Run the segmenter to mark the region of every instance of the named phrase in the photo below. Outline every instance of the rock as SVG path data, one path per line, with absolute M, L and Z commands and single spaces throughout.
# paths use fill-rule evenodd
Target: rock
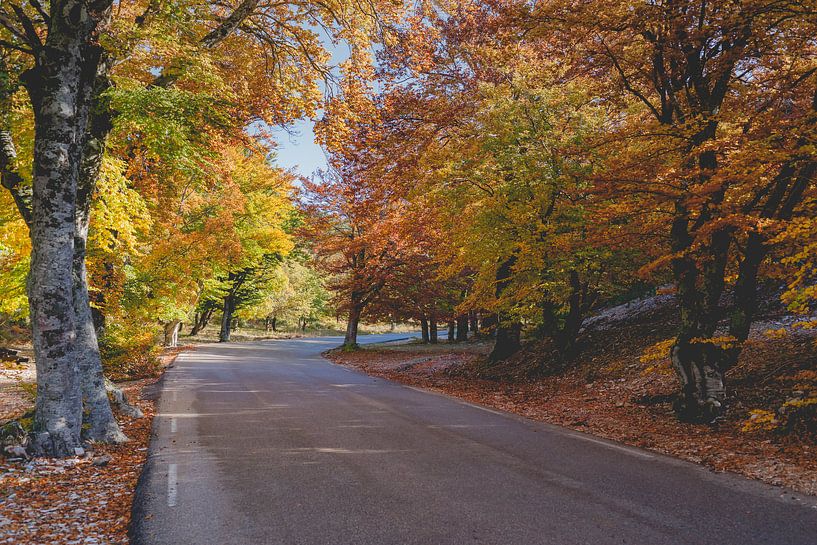
M 85 449 L 81 447 L 78 447 L 74 448 L 74 454 L 77 456 L 83 456 L 85 453 Z
M 112 456 L 109 454 L 105 454 L 105 455 L 97 457 L 92 460 L 92 465 L 99 467 L 104 467 L 112 460 Z
M 28 454 L 25 448 L 19 445 L 10 445 L 3 448 L 7 458 L 18 458 L 28 460 L 29 458 Z

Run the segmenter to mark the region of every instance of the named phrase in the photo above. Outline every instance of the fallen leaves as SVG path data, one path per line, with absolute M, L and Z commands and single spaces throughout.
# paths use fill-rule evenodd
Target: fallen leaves
M 131 441 L 121 445 L 95 445 L 93 453 L 89 452 L 84 456 L 60 460 L 44 459 L 0 464 L 0 544 L 92 545 L 97 544 L 115 545 L 128 543 L 127 531 L 130 520 L 133 493 L 146 458 L 154 407 L 153 401 L 140 399 L 142 389 L 156 379 L 149 379 L 132 383 L 124 389 L 146 415 L 140 419 L 121 418 L 123 429 Z

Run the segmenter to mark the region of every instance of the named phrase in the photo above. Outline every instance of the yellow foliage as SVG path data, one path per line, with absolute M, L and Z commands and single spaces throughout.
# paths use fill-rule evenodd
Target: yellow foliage
M 763 410 L 755 409 L 757 410 L 751 410 L 749 419 L 745 422 L 742 428 L 742 432 L 767 431 L 774 431 L 779 427 L 780 423 L 773 411 Z
M 768 329 L 764 331 L 764 336 L 765 336 L 771 339 L 782 339 L 788 337 L 788 331 L 784 328 L 777 329 Z
M 723 336 L 707 338 L 694 338 L 690 340 L 690 344 L 711 344 L 725 350 L 735 347 L 737 340 L 734 336 Z
M 668 357 L 669 351 L 676 341 L 674 337 L 659 342 L 647 348 L 639 358 L 642 363 L 648 363 L 662 360 Z

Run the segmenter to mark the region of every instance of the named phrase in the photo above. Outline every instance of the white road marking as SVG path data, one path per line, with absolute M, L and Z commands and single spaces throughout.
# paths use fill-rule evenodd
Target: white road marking
M 178 488 L 177 483 L 177 464 L 169 464 L 168 469 L 168 479 L 167 502 L 168 506 L 172 507 L 176 506 L 177 500 L 177 492 Z
M 618 450 L 636 456 L 652 459 L 654 456 L 630 447 L 619 445 L 605 441 L 599 440 L 589 436 L 577 433 L 571 433 L 569 436 L 582 440 L 598 444 L 609 448 Z
M 176 417 L 172 417 L 170 421 L 170 429 L 171 433 L 176 433 L 177 431 L 177 421 Z
M 460 402 L 467 406 L 471 407 L 500 416 L 509 416 L 508 414 L 500 411 L 495 410 L 476 404 L 468 402 Z

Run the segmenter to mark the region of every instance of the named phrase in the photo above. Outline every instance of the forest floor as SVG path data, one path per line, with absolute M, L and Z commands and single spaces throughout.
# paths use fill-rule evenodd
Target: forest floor
M 646 305 L 620 308 L 590 320 L 580 340 L 580 355 L 570 362 L 557 363 L 547 345 L 532 343 L 511 361 L 489 368 L 485 363 L 490 344 L 484 340 L 458 344 L 416 345 L 371 345 L 352 353 L 332 351 L 326 354 L 332 360 L 376 376 L 433 390 L 536 420 L 543 421 L 698 463 L 717 471 L 731 472 L 817 496 L 817 443 L 814 436 L 814 420 L 804 423 L 805 428 L 786 435 L 761 429 L 743 430 L 755 409 L 774 411 L 793 396 L 804 396 L 800 388 L 813 388 L 810 395 L 815 395 L 814 380 L 817 363 L 814 330 L 790 330 L 795 318 L 768 314 L 756 327 L 738 365 L 728 373 L 729 411 L 714 425 L 679 424 L 671 405 L 678 385 L 666 359 L 647 364 L 639 358 L 652 346 L 673 336 L 674 308 L 655 298 Z M 768 338 L 763 332 L 769 329 L 790 329 L 789 333 L 779 338 Z
M 130 441 L 120 445 L 96 444 L 82 456 L 58 460 L 50 459 L 17 460 L 0 458 L 0 544 L 99 545 L 127 544 L 133 494 L 147 456 L 155 405 L 152 387 L 160 378 L 154 377 L 119 384 L 131 402 L 143 410 L 144 418 L 134 419 L 119 415 L 119 420 Z M 18 381 L 16 390 L 13 383 L 0 393 L 0 409 L 5 420 L 11 417 L 18 418 L 33 408 L 33 401 L 24 390 L 20 391 L 19 380 L 29 370 L 27 365 L 25 370 L 18 369 L 14 379 Z M 171 364 L 180 349 L 167 350 L 161 357 L 163 368 Z

